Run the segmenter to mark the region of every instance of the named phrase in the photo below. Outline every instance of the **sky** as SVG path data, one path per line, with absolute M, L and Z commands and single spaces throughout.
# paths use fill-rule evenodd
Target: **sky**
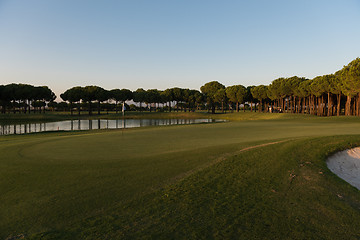
M 360 0 L 251 0 L 246 1 L 218 0 L 108 0 L 104 1 L 78 0 L 0 0 L 0 84 L 25 83 L 37 86 L 49 86 L 57 95 L 74 86 L 98 85 L 106 89 L 123 88 L 134 90 L 138 88 L 163 90 L 167 88 L 176 87 L 198 89 L 207 82 L 215 80 L 227 86 L 241 84 L 245 86 L 264 84 L 268 86 L 275 78 L 295 76 L 310 78 L 321 75 L 333 73 L 360 55 Z

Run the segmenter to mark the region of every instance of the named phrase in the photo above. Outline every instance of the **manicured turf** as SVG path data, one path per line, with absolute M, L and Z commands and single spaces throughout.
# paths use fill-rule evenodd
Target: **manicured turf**
M 0 138 L 0 203 L 0 238 L 24 234 L 35 239 L 115 239 L 131 238 L 193 239 L 272 238 L 287 238 L 292 239 L 321 238 L 334 239 L 345 236 L 350 239 L 360 235 L 357 225 L 360 219 L 360 193 L 327 170 L 324 157 L 337 150 L 360 144 L 360 135 L 344 136 L 351 134 L 360 134 L 360 118 L 321 118 L 281 114 L 238 114 L 221 115 L 224 118 L 245 120 L 223 123 L 182 126 L 154 127 L 139 129 L 66 133 L 46 133 L 21 136 L 5 136 Z M 242 151 L 251 145 L 258 147 Z M 277 142 L 271 145 L 260 144 Z

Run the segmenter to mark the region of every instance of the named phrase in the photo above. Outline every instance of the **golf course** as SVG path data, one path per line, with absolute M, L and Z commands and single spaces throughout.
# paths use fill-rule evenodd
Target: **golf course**
M 241 113 L 214 114 L 196 113 L 203 118 L 212 117 L 229 121 L 217 123 L 170 126 L 159 126 L 128 129 L 38 133 L 23 135 L 0 136 L 0 239 L 111 239 L 360 239 L 360 191 L 335 175 L 326 166 L 327 157 L 339 151 L 360 145 L 360 119 L 354 116 L 320 117 L 309 115 L 239 112 Z M 182 119 L 187 113 L 181 113 Z

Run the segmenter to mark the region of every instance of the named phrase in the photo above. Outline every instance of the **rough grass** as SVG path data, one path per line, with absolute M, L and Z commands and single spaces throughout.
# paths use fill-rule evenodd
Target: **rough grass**
M 21 136 L 5 136 L 0 138 L 0 203 L 0 238 L 25 234 L 35 239 L 72 239 L 173 238 L 182 239 L 281 238 L 325 238 L 329 239 L 345 236 L 348 240 L 360 235 L 355 226 L 359 221 L 359 195 L 358 191 L 329 172 L 324 162 L 327 155 L 337 150 L 360 144 L 360 136 L 343 136 L 343 134 L 360 134 L 360 121 L 356 118 L 297 118 L 264 120 L 260 113 L 257 121 L 243 121 L 213 124 L 163 127 L 152 127 L 141 129 L 63 133 L 46 133 Z M 284 142 L 241 151 L 245 148 L 277 141 Z M 334 137 L 324 136 L 341 135 Z

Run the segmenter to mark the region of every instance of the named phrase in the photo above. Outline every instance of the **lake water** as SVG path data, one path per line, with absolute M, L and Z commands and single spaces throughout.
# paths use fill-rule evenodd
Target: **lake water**
M 192 124 L 207 123 L 219 122 L 222 120 L 206 119 L 124 119 L 126 120 L 121 119 L 113 120 L 100 119 L 96 120 L 71 120 L 54 122 L 40 123 L 18 124 L 0 124 L 0 135 L 23 134 L 39 132 L 52 131 L 65 131 L 84 130 L 107 129 L 136 128 L 137 127 L 155 126 L 176 125 Z

